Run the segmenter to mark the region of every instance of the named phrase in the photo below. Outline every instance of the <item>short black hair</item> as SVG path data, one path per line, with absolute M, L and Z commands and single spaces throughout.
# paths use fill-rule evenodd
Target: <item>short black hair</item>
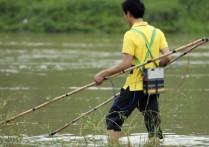
M 143 18 L 145 10 L 145 7 L 143 3 L 139 0 L 125 0 L 122 4 L 122 8 L 125 14 L 127 14 L 128 11 L 131 13 L 134 18 Z

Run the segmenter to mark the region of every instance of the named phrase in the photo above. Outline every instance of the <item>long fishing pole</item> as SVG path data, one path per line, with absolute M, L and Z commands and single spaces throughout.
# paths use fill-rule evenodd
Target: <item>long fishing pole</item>
M 75 90 L 65 94 L 57 97 L 49 101 L 37 106 L 33 108 L 23 112 L 13 117 L 12 117 L 5 121 L 2 121 L 0 124 L 0 126 L 4 124 L 8 123 L 15 120 L 16 119 L 20 117 L 35 111 L 44 107 L 50 104 L 60 100 L 64 98 L 79 92 L 84 89 L 86 89 L 95 85 L 97 83 L 93 82 L 89 84 L 79 88 Z
M 0 122 L 0 125 L 6 124 L 20 117 L 35 111 L 44 107 L 48 105 L 58 101 L 66 97 L 70 96 L 83 90 L 96 85 L 96 82 L 92 82 L 92 83 L 86 85 L 75 90 L 63 95 L 57 97 L 49 101 L 37 106 L 33 108 L 23 112 L 17 115 L 12 117 L 5 121 Z M 123 71 L 115 74 L 109 77 L 106 77 L 109 79 L 124 73 L 126 73 L 126 72 L 134 69 L 145 65 L 149 63 L 153 62 L 157 60 L 159 60 L 174 53 L 181 51 L 195 45 L 196 44 L 200 42 L 206 42 L 206 39 L 208 42 L 208 39 L 204 38 L 201 38 L 186 45 L 176 49 L 168 53 L 153 59 L 147 61 L 147 62 L 134 66 Z
M 92 109 L 76 118 L 63 126 L 63 127 L 60 128 L 50 134 L 52 136 L 68 127 L 73 124 L 81 118 L 95 111 L 99 108 L 103 106 L 112 100 L 115 96 L 112 97 L 106 101 Z M 191 46 L 190 47 L 190 48 L 175 58 L 173 59 L 168 63 L 165 65 L 167 66 L 169 65 L 180 58 L 184 56 L 196 48 L 204 43 L 209 41 L 208 39 L 205 39 L 204 41 L 196 43 L 195 45 Z M 118 95 L 117 93 L 116 97 Z
M 50 134 L 52 136 L 59 132 L 63 130 L 77 121 L 83 117 L 95 111 L 101 107 L 105 105 L 115 98 L 115 97 L 119 95 L 119 93 L 117 94 L 114 96 L 113 96 L 104 102 L 102 103 L 90 110 L 85 113 L 84 113 L 70 122 L 66 124 L 62 127 L 55 131 Z

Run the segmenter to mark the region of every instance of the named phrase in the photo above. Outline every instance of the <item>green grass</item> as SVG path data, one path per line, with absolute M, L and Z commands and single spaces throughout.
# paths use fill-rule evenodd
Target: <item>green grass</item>
M 114 34 L 123 32 L 129 28 L 124 20 L 121 8 L 122 0 L 78 0 L 59 0 L 59 3 L 55 0 L 45 1 L 47 0 L 35 0 L 31 1 L 25 0 L 18 1 L 12 0 L 0 0 L 0 32 L 31 32 L 54 33 L 96 33 Z M 145 20 L 149 22 L 167 33 L 177 34 L 186 33 L 194 33 L 209 32 L 209 22 L 208 24 L 209 14 L 205 12 L 209 9 L 209 5 L 208 1 L 204 0 L 200 2 L 196 0 L 176 0 L 170 1 L 160 0 L 156 1 L 150 0 L 143 0 L 146 7 Z

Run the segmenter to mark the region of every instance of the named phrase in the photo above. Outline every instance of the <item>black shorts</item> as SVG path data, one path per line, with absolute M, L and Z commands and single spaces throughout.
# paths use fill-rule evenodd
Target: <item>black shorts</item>
M 127 90 L 121 89 L 120 95 L 116 98 L 115 99 L 113 104 L 108 113 L 106 117 L 107 130 L 121 131 L 121 127 L 123 124 L 125 119 L 129 117 L 133 110 L 136 108 L 143 114 L 146 111 L 150 110 L 156 113 L 156 116 L 159 111 L 158 104 L 158 100 L 159 94 L 154 94 L 148 95 L 143 93 L 145 92 L 141 91 L 129 91 L 129 88 L 125 89 Z

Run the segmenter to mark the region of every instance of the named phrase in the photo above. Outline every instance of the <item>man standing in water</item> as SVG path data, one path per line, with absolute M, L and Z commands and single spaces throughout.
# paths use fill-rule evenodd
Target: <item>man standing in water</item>
M 113 67 L 102 71 L 95 75 L 95 81 L 98 85 L 102 84 L 103 80 L 107 77 L 115 74 L 140 63 L 143 63 L 148 60 L 158 57 L 160 53 L 165 54 L 169 52 L 169 50 L 167 42 L 162 31 L 153 27 L 143 20 L 145 9 L 144 4 L 139 0 L 126 0 L 122 3 L 122 7 L 124 14 L 126 20 L 131 27 L 131 29 L 125 33 L 123 42 L 123 46 L 122 50 L 123 58 L 121 62 Z M 144 117 L 145 124 L 149 135 L 148 134 L 149 139 L 153 138 L 158 139 L 163 139 L 161 128 L 160 130 L 160 123 L 158 103 L 159 94 L 145 94 L 143 91 L 143 78 L 141 68 L 137 68 L 131 71 L 126 80 L 125 84 L 121 90 L 120 94 L 114 102 L 108 113 L 106 117 L 106 121 L 108 133 L 109 133 L 110 141 L 117 142 L 120 136 L 121 128 L 123 124 L 125 119 L 129 117 L 133 110 L 136 108 L 141 112 Z M 157 66 L 163 67 L 170 61 L 171 57 L 167 56 L 159 61 L 150 63 L 145 66 L 145 68 L 154 68 Z M 152 54 L 148 52 L 148 48 L 145 43 L 146 39 L 151 45 Z M 141 34 L 143 34 L 143 38 Z

